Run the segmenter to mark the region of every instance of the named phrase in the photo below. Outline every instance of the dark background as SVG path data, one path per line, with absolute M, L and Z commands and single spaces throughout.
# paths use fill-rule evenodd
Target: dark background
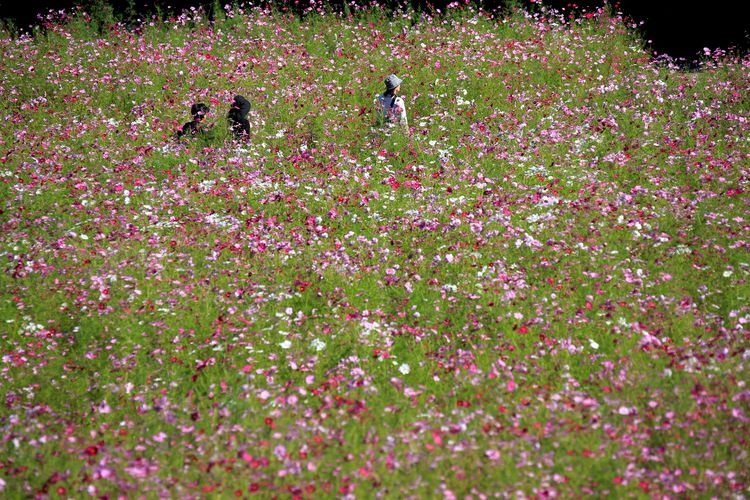
M 650 41 L 649 47 L 656 54 L 666 54 L 676 59 L 694 60 L 698 58 L 705 47 L 713 50 L 719 48 L 747 53 L 750 46 L 750 18 L 744 11 L 749 0 L 702 2 L 700 7 L 687 6 L 694 3 L 683 0 L 611 0 L 613 7 L 635 21 L 643 23 L 640 29 L 644 39 Z M 26 31 L 33 24 L 38 24 L 37 15 L 52 9 L 70 9 L 76 5 L 87 5 L 97 0 L 0 0 L 0 19 L 10 20 L 19 30 Z M 165 15 L 176 13 L 187 7 L 203 5 L 209 13 L 214 4 L 214 0 L 110 0 L 106 2 L 113 7 L 116 16 L 123 21 L 133 21 L 139 16 L 149 16 L 154 14 L 157 8 Z M 604 0 L 578 0 L 573 2 L 557 0 L 541 0 L 545 5 L 565 10 L 567 14 L 593 9 L 602 5 Z M 404 1 L 419 9 L 442 8 L 451 0 L 387 0 L 383 3 L 393 6 Z M 290 10 L 302 10 L 305 0 L 273 0 L 275 6 L 285 6 Z M 488 10 L 506 5 L 506 0 L 468 0 Z M 340 6 L 344 0 L 323 0 L 329 5 Z M 532 0 L 521 0 L 515 3 L 530 6 Z M 234 3 L 230 0 L 219 0 L 218 4 Z

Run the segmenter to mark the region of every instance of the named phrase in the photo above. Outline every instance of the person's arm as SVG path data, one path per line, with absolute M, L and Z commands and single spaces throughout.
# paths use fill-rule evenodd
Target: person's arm
M 408 122 L 405 105 L 404 99 L 402 97 L 398 97 L 396 103 L 398 107 L 399 115 L 399 124 L 407 128 L 408 128 Z

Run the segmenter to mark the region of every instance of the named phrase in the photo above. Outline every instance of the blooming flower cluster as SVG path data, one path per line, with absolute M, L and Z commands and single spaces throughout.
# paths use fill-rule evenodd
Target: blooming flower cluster
M 651 61 L 628 20 L 607 8 L 574 19 L 544 8 L 493 16 L 454 4 L 441 16 L 398 11 L 387 16 L 372 6 L 352 6 L 350 15 L 322 13 L 314 3 L 305 18 L 255 8 L 230 6 L 213 22 L 199 8 L 132 29 L 118 24 L 105 33 L 87 31 L 83 13 L 50 14 L 44 32 L 1 39 L 0 220 L 0 373 L 2 380 L 0 491 L 10 497 L 127 496 L 202 498 L 207 496 L 354 497 L 741 496 L 748 489 L 750 273 L 748 59 L 709 53 L 700 71 L 682 72 L 665 60 Z M 371 102 L 390 72 L 402 75 L 410 129 L 397 132 L 378 129 Z M 178 143 L 172 137 L 195 101 L 214 109 L 212 134 Z M 250 139 L 238 142 L 228 132 L 223 114 L 237 93 L 252 102 Z

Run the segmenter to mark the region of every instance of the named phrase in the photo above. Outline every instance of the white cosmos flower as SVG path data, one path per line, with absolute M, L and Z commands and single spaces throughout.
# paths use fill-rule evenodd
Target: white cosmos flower
M 400 365 L 398 369 L 401 374 L 405 375 L 410 373 L 410 367 L 408 364 L 404 363 Z

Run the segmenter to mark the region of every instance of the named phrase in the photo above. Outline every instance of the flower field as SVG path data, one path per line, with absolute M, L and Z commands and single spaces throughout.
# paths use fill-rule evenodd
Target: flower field
M 303 17 L 253 8 L 229 7 L 212 23 L 200 9 L 131 29 L 117 23 L 97 31 L 86 14 L 49 13 L 45 28 L 21 37 L 2 37 L 0 67 L 0 373 L 0 495 L 9 498 L 247 498 L 702 497 L 745 498 L 750 492 L 750 283 L 750 59 L 707 52 L 700 71 L 685 72 L 665 61 L 651 61 L 632 22 L 607 8 L 570 19 L 545 8 L 492 15 L 458 7 L 440 15 L 358 9 L 349 14 L 315 13 Z M 377 127 L 373 102 L 391 72 L 401 76 L 410 129 Z M 250 140 L 233 140 L 224 118 L 236 93 L 252 102 Z M 211 132 L 188 141 L 173 138 L 195 101 L 209 104 Z

